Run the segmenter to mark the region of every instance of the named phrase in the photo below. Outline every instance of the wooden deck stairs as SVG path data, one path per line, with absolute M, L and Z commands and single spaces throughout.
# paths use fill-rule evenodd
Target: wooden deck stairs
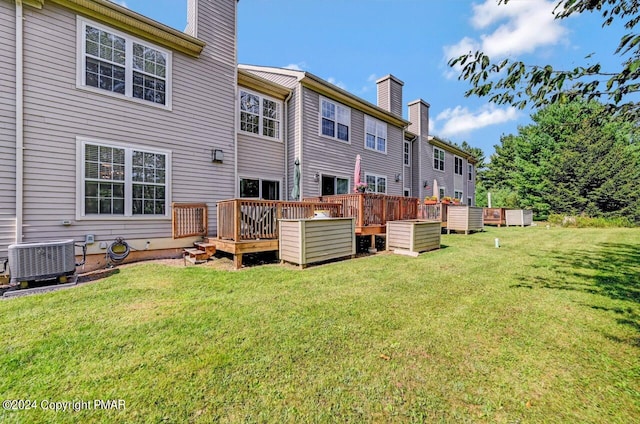
M 198 264 L 206 262 L 210 258 L 216 253 L 216 247 L 215 243 L 211 243 L 207 237 L 203 241 L 199 242 L 194 242 L 194 248 L 185 248 L 183 252 L 184 259 L 194 264 Z

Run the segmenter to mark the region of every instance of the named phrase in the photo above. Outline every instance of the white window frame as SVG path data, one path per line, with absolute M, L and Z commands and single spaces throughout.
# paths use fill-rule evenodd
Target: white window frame
M 324 97 L 320 96 L 319 105 L 319 135 L 322 137 L 338 141 L 342 143 L 350 144 L 352 135 L 351 114 L 351 109 L 344 105 Z M 335 107 L 336 113 L 334 124 L 334 136 L 323 134 L 323 102 L 327 102 Z M 347 141 L 337 137 L 338 131 L 338 124 L 346 125 L 348 130 L 348 134 Z M 346 119 L 344 116 L 340 120 L 339 109 L 342 109 L 346 115 Z M 349 121 L 346 124 L 345 121 Z
M 411 188 L 408 187 L 404 187 L 403 190 L 403 195 L 406 197 L 411 197 Z
M 464 173 L 463 166 L 464 165 L 463 160 L 461 157 L 457 156 L 454 155 L 454 174 L 460 175 L 461 177 Z
M 263 199 L 262 186 L 263 181 L 276 182 L 278 183 L 279 190 L 278 191 L 278 200 L 282 200 L 283 192 L 283 184 L 282 179 L 279 178 L 261 177 L 242 175 L 238 177 L 238 192 L 237 197 L 244 199 L 252 199 L 261 200 Z M 259 184 L 259 197 L 241 197 L 241 180 L 258 180 Z
M 170 150 L 161 149 L 104 140 L 86 137 L 76 137 L 76 191 L 77 195 L 76 202 L 76 220 L 160 220 L 171 219 L 172 154 Z M 85 148 L 87 144 L 125 150 L 125 169 L 124 190 L 125 210 L 123 215 L 95 214 L 85 214 Z M 133 188 L 132 171 L 133 161 L 132 157 L 134 151 L 147 153 L 162 154 L 166 156 L 165 171 L 165 215 L 153 215 L 133 214 Z
M 77 29 L 76 88 L 98 94 L 121 99 L 145 105 L 168 110 L 172 110 L 172 52 L 153 44 L 112 28 L 77 15 Z M 117 93 L 92 86 L 86 84 L 86 71 L 85 67 L 86 55 L 86 27 L 87 25 L 126 39 L 125 70 L 125 94 Z M 133 43 L 139 44 L 157 51 L 166 55 L 165 84 L 165 104 L 157 103 L 143 99 L 133 97 Z
M 411 166 L 411 143 L 408 141 L 404 141 L 403 146 L 403 162 L 404 166 L 409 167 Z
M 283 102 L 279 100 L 239 86 L 237 95 L 238 101 L 238 131 L 251 136 L 273 141 L 283 142 L 283 138 L 282 136 L 283 130 L 282 126 Z M 259 97 L 259 111 L 258 115 L 259 119 L 258 128 L 259 133 L 255 133 L 240 129 L 242 128 L 241 115 L 243 111 L 241 103 L 242 93 L 243 92 Z M 264 125 L 265 119 L 269 119 L 278 123 L 277 137 L 274 137 L 264 134 Z M 264 101 L 266 100 L 276 103 L 277 107 L 277 119 L 264 116 Z
M 371 117 L 365 114 L 364 148 L 367 150 L 375 151 L 383 154 L 387 154 L 387 147 L 388 143 L 387 132 L 387 124 L 381 121 Z M 367 136 L 372 135 L 374 139 L 375 146 L 372 148 L 367 145 Z M 379 141 L 380 139 L 384 140 L 384 150 L 379 149 Z M 373 133 L 369 132 L 369 125 L 373 125 Z
M 368 177 L 372 177 L 375 178 L 375 186 L 373 190 L 370 186 L 368 189 L 369 192 L 377 193 L 381 194 L 385 194 L 387 193 L 388 185 L 388 181 L 389 181 L 386 175 L 382 175 L 369 173 L 365 173 L 365 177 L 364 182 L 368 184 Z M 384 178 L 385 182 L 385 188 L 384 192 L 378 190 L 379 180 Z
M 339 194 L 348 194 L 352 192 L 351 189 L 351 178 L 347 176 L 343 176 L 330 173 L 321 173 L 320 176 L 319 180 L 320 184 L 322 184 L 322 180 L 326 177 L 333 178 L 334 182 L 334 192 L 336 195 Z M 346 180 L 347 182 L 347 189 L 346 193 L 337 193 L 338 183 L 337 179 Z M 320 192 L 322 192 L 322 187 L 320 187 Z
M 468 164 L 468 181 L 473 181 L 473 166 L 472 164 Z
M 464 195 L 463 191 L 459 190 L 454 190 L 454 199 L 460 199 L 458 200 L 462 201 Z
M 446 160 L 446 153 L 444 150 L 434 146 L 433 151 L 433 158 L 432 165 L 434 170 L 442 172 L 446 172 L 446 168 L 445 164 Z M 436 166 L 436 156 L 438 161 L 441 165 L 441 168 Z M 442 159 L 440 159 L 439 153 L 442 152 Z
M 467 197 L 467 205 L 469 206 L 473 206 L 473 198 L 471 197 Z

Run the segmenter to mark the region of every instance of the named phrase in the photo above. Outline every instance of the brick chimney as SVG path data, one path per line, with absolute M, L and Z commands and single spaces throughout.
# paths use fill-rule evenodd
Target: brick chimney
M 376 81 L 377 87 L 377 105 L 386 110 L 399 117 L 402 117 L 403 102 L 402 97 L 402 88 L 404 84 L 403 82 L 390 74 L 381 78 Z

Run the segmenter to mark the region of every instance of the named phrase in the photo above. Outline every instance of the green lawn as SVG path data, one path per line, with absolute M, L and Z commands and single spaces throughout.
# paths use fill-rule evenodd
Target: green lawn
M 229 273 L 204 266 L 183 268 L 148 263 L 122 268 L 119 273 L 101 281 L 53 293 L 0 301 L 0 399 L 33 399 L 39 408 L 20 411 L 0 411 L 0 422 L 365 422 L 632 423 L 640 418 L 640 229 L 568 229 L 536 227 L 528 228 L 489 228 L 484 234 L 442 236 L 443 249 L 414 258 L 383 254 L 302 269 L 270 264 Z M 88 401 L 118 399 L 126 401 L 125 410 L 52 411 L 43 409 L 43 402 Z M 499 236 L 502 248 L 494 248 L 494 238 Z

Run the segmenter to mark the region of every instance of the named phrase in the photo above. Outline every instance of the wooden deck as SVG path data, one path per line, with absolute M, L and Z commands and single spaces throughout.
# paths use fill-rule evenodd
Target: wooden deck
M 235 267 L 241 268 L 243 254 L 260 252 L 275 251 L 279 250 L 278 237 L 278 227 L 280 219 L 300 219 L 313 218 L 316 212 L 321 211 L 328 213 L 330 217 L 341 217 L 342 211 L 340 204 L 330 204 L 318 202 L 295 202 L 260 200 L 232 199 L 217 203 L 217 236 L 209 239 L 216 244 L 216 249 L 225 252 L 233 254 Z
M 352 217 L 356 218 L 356 225 L 355 229 L 356 235 L 382 235 L 386 234 L 386 223 L 389 221 L 415 219 L 418 217 L 418 200 L 417 198 L 370 193 L 355 193 L 348 194 L 325 196 L 306 200 L 311 200 L 323 202 L 330 204 L 340 204 L 342 208 L 343 217 Z
M 215 236 L 207 239 L 219 250 L 233 255 L 236 268 L 242 267 L 242 254 L 272 251 L 278 251 L 279 219 L 309 219 L 319 212 L 332 217 L 355 217 L 355 235 L 372 237 L 372 247 L 376 235 L 386 236 L 386 226 L 389 221 L 418 219 L 442 222 L 446 227 L 446 204 L 421 205 L 417 198 L 368 193 L 355 193 L 312 198 L 297 202 L 245 199 L 233 199 L 222 201 L 217 204 L 217 231 Z M 174 237 L 197 233 L 201 234 L 206 225 L 206 204 L 175 204 L 174 209 Z
M 486 225 L 496 225 L 499 227 L 506 224 L 506 208 L 489 208 L 485 207 L 483 210 L 483 223 Z
M 418 212 L 417 219 L 425 220 L 430 221 L 436 221 L 440 222 L 443 228 L 447 227 L 447 222 L 448 208 L 449 204 L 445 203 L 437 203 L 428 205 L 422 204 L 418 205 Z

